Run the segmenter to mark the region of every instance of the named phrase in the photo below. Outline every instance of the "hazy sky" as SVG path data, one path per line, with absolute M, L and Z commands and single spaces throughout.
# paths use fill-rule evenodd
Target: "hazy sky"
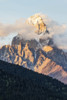
M 52 36 L 53 39 L 56 45 L 60 48 L 62 48 L 62 49 L 67 51 L 67 0 L 0 0 L 0 47 L 6 44 L 11 44 L 11 42 L 14 36 L 18 34 L 20 32 L 22 34 L 22 38 L 23 36 L 27 38 L 29 37 L 30 39 L 31 35 L 35 38 L 36 37 L 35 34 L 34 35 L 30 29 L 34 30 L 30 27 L 29 29 L 29 25 L 27 26 L 21 22 L 23 21 L 21 20 L 24 20 L 24 18 L 27 18 L 37 13 L 42 13 L 48 16 L 48 19 L 44 20 L 48 22 L 48 25 L 47 24 L 46 22 L 45 22 L 48 27 L 49 26 L 50 31 L 49 29 L 50 34 L 48 35 Z M 56 22 L 59 23 L 60 24 L 55 24 L 57 23 Z M 52 19 L 51 21 L 49 20 Z M 26 34 L 29 33 L 31 34 Z M 53 21 L 57 21 L 55 22 Z
M 32 15 L 36 13 L 42 13 L 47 15 L 54 20 L 61 24 L 65 24 L 63 23 L 67 24 L 67 0 L 0 0 L 0 22 L 7 23 L 14 23 L 16 19 L 23 18 L 27 18 Z

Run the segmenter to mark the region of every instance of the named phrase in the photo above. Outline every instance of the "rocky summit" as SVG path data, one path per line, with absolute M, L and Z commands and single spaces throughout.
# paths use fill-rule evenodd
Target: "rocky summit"
M 38 14 L 36 14 L 27 19 L 26 23 L 27 21 L 27 23 L 32 25 L 36 27 L 36 31 L 34 31 L 38 34 L 42 34 L 40 33 L 45 32 L 47 31 L 47 27 L 45 23 L 44 24 L 42 17 Z

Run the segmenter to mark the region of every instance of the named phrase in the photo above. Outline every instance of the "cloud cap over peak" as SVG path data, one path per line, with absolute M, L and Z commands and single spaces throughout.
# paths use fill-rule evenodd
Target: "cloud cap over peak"
M 49 34 L 45 34 L 44 36 L 44 34 L 38 35 L 35 33 L 35 27 L 32 25 L 27 24 L 25 20 L 25 23 L 22 18 L 18 20 L 13 24 L 6 24 L 0 23 L 0 36 L 3 37 L 7 36 L 11 33 L 16 34 L 17 33 L 18 34 L 19 33 L 20 34 L 20 38 L 31 39 L 36 39 L 38 42 L 39 38 L 43 37 L 44 38 L 49 37 L 53 39 L 54 43 L 57 47 L 62 49 L 66 51 L 67 49 L 67 25 L 62 24 L 64 25 L 60 25 L 56 22 L 47 16 L 43 14 L 37 14 L 40 15 L 42 17 L 43 21 L 46 25 L 47 27 L 48 32 L 49 30 Z

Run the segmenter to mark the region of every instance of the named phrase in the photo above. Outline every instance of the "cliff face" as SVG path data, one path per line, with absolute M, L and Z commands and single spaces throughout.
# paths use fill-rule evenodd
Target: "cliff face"
M 3 46 L 0 50 L 0 59 L 8 62 L 20 65 L 27 68 L 35 71 L 39 73 L 41 73 L 45 75 L 48 75 L 59 80 L 64 83 L 67 84 L 67 72 L 64 71 L 62 66 L 59 65 L 54 61 L 48 57 L 47 58 L 47 54 L 48 52 L 51 52 L 53 51 L 53 48 L 47 46 L 47 47 L 44 48 L 49 48 L 49 49 L 48 51 L 47 53 L 47 51 L 47 50 L 38 49 L 38 50 L 34 48 L 31 48 L 31 45 L 30 47 L 28 42 L 24 45 L 26 46 L 22 46 L 22 43 L 19 44 L 15 46 L 16 45 L 12 46 L 14 45 L 10 46 L 11 45 L 6 46 Z
M 34 67 L 34 71 L 39 72 L 37 73 L 41 73 L 45 75 L 48 75 L 61 81 L 62 82 L 67 84 L 67 80 L 66 82 L 67 78 L 67 72 L 64 71 L 62 67 L 62 66 L 59 65 L 55 62 L 50 59 L 44 55 L 43 54 L 40 50 L 40 55 L 37 60 L 36 65 Z

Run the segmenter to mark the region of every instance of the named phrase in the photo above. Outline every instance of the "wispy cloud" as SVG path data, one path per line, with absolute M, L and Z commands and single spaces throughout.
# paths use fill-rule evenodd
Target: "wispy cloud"
M 6 24 L 0 23 L 0 36 L 3 37 L 9 35 L 11 33 L 16 33 L 14 32 L 21 33 L 21 32 L 24 33 L 29 32 L 33 30 L 33 26 L 31 26 L 27 24 L 22 20 L 24 19 L 20 19 L 18 20 L 13 24 Z
M 34 27 L 29 25 L 24 22 L 23 23 L 23 19 L 21 19 L 17 20 L 14 24 L 6 24 L 0 23 L 0 37 L 1 37 L 4 37 L 3 38 L 4 40 L 5 38 L 4 39 L 5 36 L 9 36 L 10 33 L 15 35 L 15 33 L 21 34 L 20 35 L 19 34 L 20 38 L 31 39 L 35 39 L 40 40 L 38 39 L 42 37 L 41 35 L 37 35 L 35 32 L 35 28 Z M 46 35 L 47 34 L 43 35 L 43 39 L 44 38 L 49 37 L 53 39 L 54 43 L 57 47 L 62 49 L 66 51 L 67 51 L 67 25 L 60 25 L 45 15 L 41 14 L 40 15 L 43 19 L 44 23 L 47 25 L 47 29 L 48 29 L 50 34 Z M 5 41 L 4 41 L 0 44 L 3 44 L 4 46 Z M 0 39 L 0 43 L 2 39 L 1 39 L 1 38 Z M 11 38 L 13 38 L 12 36 Z M 8 44 L 8 41 L 7 42 Z
M 11 45 L 11 44 L 13 37 L 17 35 L 17 33 L 13 34 L 14 33 L 7 35 L 9 36 L 4 37 L 0 37 L 0 47 L 2 47 L 4 45 L 9 45 L 7 44 Z

